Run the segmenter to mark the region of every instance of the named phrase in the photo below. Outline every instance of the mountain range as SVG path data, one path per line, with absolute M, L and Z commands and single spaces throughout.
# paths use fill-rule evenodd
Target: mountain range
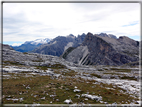
M 27 41 L 23 44 L 19 46 L 10 46 L 15 50 L 21 52 L 29 52 L 36 48 L 37 47 L 38 47 L 43 44 L 47 43 L 51 40 L 47 38 L 43 39 L 37 39 L 33 41 Z
M 120 36 L 118 39 L 115 35 L 111 34 L 102 33 L 98 34 L 93 34 L 89 32 L 90 33 L 85 34 L 85 33 L 82 34 L 77 36 L 77 37 L 72 34 L 71 34 L 67 36 L 59 36 L 51 40 L 47 39 L 41 40 L 40 39 L 33 41 L 28 41 L 18 47 L 13 47 L 16 51 L 25 52 L 37 53 L 42 54 L 57 56 L 59 57 L 59 56 L 70 62 L 72 62 L 81 65 L 122 65 L 127 63 L 138 62 L 139 58 L 139 42 L 129 38 L 125 36 Z
M 45 54 L 49 55 L 58 56 L 62 55 L 65 50 L 70 47 L 76 47 L 80 45 L 83 41 L 86 35 L 83 33 L 82 35 L 78 35 L 77 37 L 71 34 L 67 36 L 59 36 L 53 39 L 49 42 L 46 44 L 44 44 L 38 47 L 31 52 L 35 53 Z
M 44 44 L 38 47 L 31 52 L 36 53 L 51 55 L 56 56 L 61 56 L 65 51 L 67 49 L 70 47 L 74 47 L 75 48 L 81 45 L 84 40 L 86 36 L 86 34 L 84 33 L 82 34 L 77 36 L 77 37 L 72 34 L 71 34 L 67 36 L 59 36 L 55 38 L 46 44 Z M 110 34 L 107 35 L 106 33 L 102 33 L 100 34 L 99 35 L 99 36 L 111 38 L 113 38 L 117 39 L 118 38 L 114 35 Z

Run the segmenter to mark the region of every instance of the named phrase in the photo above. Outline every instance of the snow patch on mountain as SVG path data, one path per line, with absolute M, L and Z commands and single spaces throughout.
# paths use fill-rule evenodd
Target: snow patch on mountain
M 23 44 L 28 44 L 29 43 L 35 45 L 48 43 L 50 40 L 51 39 L 46 38 L 44 39 L 37 39 L 33 41 L 27 41 Z
M 47 38 L 43 39 L 37 39 L 30 44 L 36 44 L 36 45 L 40 43 L 41 44 L 47 43 L 51 40 Z

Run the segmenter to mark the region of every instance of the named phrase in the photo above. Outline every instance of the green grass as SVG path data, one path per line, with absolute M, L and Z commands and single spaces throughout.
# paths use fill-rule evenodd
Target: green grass
M 45 66 L 38 66 L 35 68 L 42 70 L 47 70 L 49 68 Z
M 71 70 L 70 71 L 65 73 L 65 74 L 62 75 L 66 76 L 75 76 L 77 73 L 75 71 Z
M 30 53 L 24 52 L 22 53 L 24 54 L 28 54 Z
M 50 68 L 57 69 L 67 68 L 65 67 L 67 66 L 60 64 L 53 64 L 53 66 L 52 64 Z
M 3 65 L 23 65 L 19 63 L 20 62 L 10 61 L 3 61 Z
M 49 76 L 43 76 L 30 74 L 26 72 L 16 73 L 18 74 L 12 73 L 7 73 L 11 76 L 10 77 L 9 79 L 4 79 L 3 77 L 2 85 L 3 83 L 2 92 L 4 96 L 5 96 L 2 101 L 3 104 L 31 104 L 35 103 L 46 104 L 50 104 L 51 100 L 53 104 L 64 104 L 65 99 L 70 99 L 75 103 L 79 103 L 83 102 L 86 104 L 90 103 L 91 104 L 100 104 L 100 102 L 95 101 L 97 100 L 92 100 L 88 98 L 88 100 L 85 100 L 85 97 L 80 97 L 76 96 L 77 94 L 81 96 L 83 94 L 85 94 L 89 92 L 89 94 L 94 95 L 102 96 L 102 100 L 111 104 L 112 103 L 116 102 L 118 104 L 125 104 L 126 102 L 131 103 L 134 99 L 135 101 L 139 100 L 138 98 L 134 98 L 129 94 L 124 94 L 125 90 L 122 89 L 118 87 L 114 88 L 114 85 L 112 84 L 105 84 L 103 83 L 97 84 L 97 81 L 93 80 L 86 80 L 79 77 L 80 78 L 71 78 L 78 74 L 74 70 L 68 69 L 63 65 L 61 64 L 53 64 L 55 65 L 45 66 L 38 66 L 35 68 L 42 70 L 46 70 L 49 68 L 53 69 L 54 73 L 60 74 L 64 76 L 63 78 L 61 75 L 58 79 L 54 79 Z M 112 69 L 107 71 L 109 71 L 113 70 L 114 73 L 100 71 L 106 74 L 115 74 L 118 72 L 125 72 L 130 73 L 131 69 L 126 69 L 110 68 Z M 5 98 L 9 98 L 9 94 L 11 98 L 23 98 L 24 100 L 20 102 L 20 101 L 5 100 L 7 99 Z M 135 78 L 133 77 L 128 77 L 124 75 L 119 78 L 124 79 L 135 80 Z M 77 89 L 81 90 L 81 92 L 75 92 L 73 91 L 75 86 L 79 87 Z M 100 75 L 93 73 L 89 75 L 101 78 L 101 75 Z M 110 88 L 114 89 L 106 89 L 106 87 Z M 31 77 L 26 77 L 26 75 L 28 75 Z M 50 95 L 57 95 L 51 97 Z M 17 66 L 22 66 L 23 68 L 23 65 L 19 65 Z M 29 85 L 30 89 L 25 87 L 28 87 Z M 44 99 L 40 99 L 44 97 L 46 98 Z M 121 89 L 123 92 L 120 92 Z M 18 78 L 13 78 L 16 77 Z M 36 97 L 34 96 L 37 95 Z
M 108 74 L 115 75 L 113 74 L 118 75 L 123 75 L 116 72 L 105 72 L 102 74 Z
M 52 65 L 50 64 L 46 66 L 36 66 L 37 69 L 43 70 L 47 70 L 48 68 L 55 69 L 61 69 L 66 68 L 66 66 L 61 64 L 54 64 Z
M 94 76 L 98 78 L 99 78 L 103 77 L 97 74 L 91 74 L 91 76 Z
M 37 75 L 33 77 L 22 77 L 19 75 L 16 76 L 20 78 L 13 79 L 15 78 L 5 79 L 3 79 L 3 95 L 5 95 L 5 98 L 3 98 L 3 104 L 12 104 L 10 103 L 19 104 L 31 104 L 34 102 L 42 104 L 50 104 L 51 100 L 52 102 L 52 104 L 63 104 L 66 99 L 70 99 L 74 102 L 72 103 L 77 103 L 84 102 L 86 105 L 87 103 L 94 104 L 100 104 L 100 103 L 94 100 L 90 100 L 92 99 L 85 100 L 85 97 L 80 97 L 79 99 L 76 95 L 76 94 L 80 95 L 85 94 L 88 92 L 90 93 L 88 94 L 102 96 L 102 100 L 109 103 L 114 103 L 114 102 L 118 103 L 122 103 L 122 101 L 126 102 L 126 101 L 130 103 L 133 99 L 138 100 L 137 98 L 134 98 L 127 94 L 120 93 L 120 88 L 116 86 L 115 90 L 107 89 L 105 87 L 113 88 L 113 85 L 111 84 L 102 84 L 104 83 L 98 84 L 92 84 L 96 82 L 95 80 L 90 81 L 79 78 L 70 78 L 73 76 L 74 71 L 69 71 L 69 75 L 67 74 L 65 75 L 71 76 L 71 77 L 61 78 L 61 77 L 57 79 L 52 79 L 48 76 L 39 76 Z M 7 99 L 9 95 L 13 98 L 22 98 L 25 100 L 23 101 L 16 101 L 6 100 L 6 97 Z M 75 86 L 77 86 L 80 91 L 81 89 L 81 92 L 73 92 Z M 52 95 L 57 95 L 53 97 L 51 97 L 49 96 Z M 26 88 L 28 85 L 30 88 L 31 89 Z M 45 100 L 41 99 L 41 98 L 45 97 Z M 33 96 L 38 95 L 35 97 Z M 48 96 L 47 94 L 48 92 Z
M 113 70 L 119 72 L 131 72 L 131 69 L 124 69 L 120 68 L 122 69 L 116 68 L 110 68 L 110 70 Z
M 105 71 L 102 69 L 98 69 L 98 71 Z
M 123 79 L 133 80 L 137 81 L 137 78 L 134 77 L 124 76 L 120 78 Z

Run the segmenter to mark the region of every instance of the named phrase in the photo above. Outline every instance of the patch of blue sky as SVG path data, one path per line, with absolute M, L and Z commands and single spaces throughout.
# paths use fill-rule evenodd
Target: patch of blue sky
M 130 38 L 136 40 L 136 41 L 140 41 L 141 37 L 140 39 L 140 36 L 136 36 L 138 35 L 134 36 L 130 36 Z
M 15 43 L 19 44 L 23 44 L 23 42 L 17 41 L 3 41 L 3 44 L 13 45 Z
M 139 21 L 135 21 L 129 24 L 121 26 L 123 27 L 132 26 L 139 24 Z

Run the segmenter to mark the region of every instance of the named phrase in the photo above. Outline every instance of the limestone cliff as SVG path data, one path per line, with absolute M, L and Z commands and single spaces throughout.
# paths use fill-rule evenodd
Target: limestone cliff
M 87 65 L 121 65 L 132 62 L 138 61 L 139 59 L 138 54 L 139 56 L 139 42 L 131 39 L 127 37 L 121 37 L 117 39 L 115 38 L 110 38 L 105 36 L 101 36 L 97 34 L 93 35 L 92 33 L 88 33 L 83 42 L 80 46 L 73 50 L 69 53 L 68 54 L 65 59 L 68 61 L 80 64 Z

